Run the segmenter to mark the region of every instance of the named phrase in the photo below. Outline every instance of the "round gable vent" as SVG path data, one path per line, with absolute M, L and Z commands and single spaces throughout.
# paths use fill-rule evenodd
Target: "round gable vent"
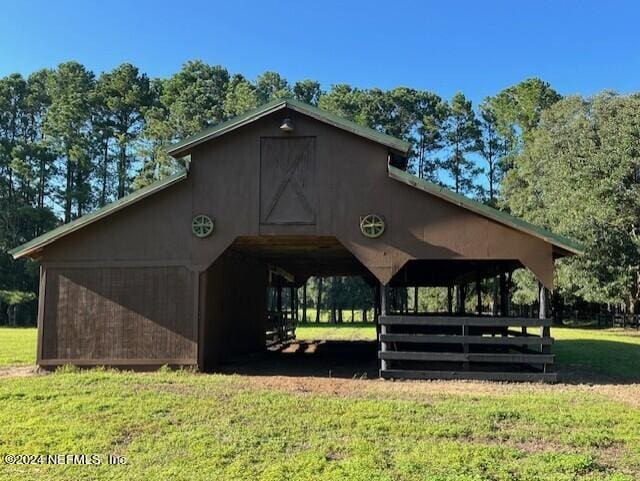
M 375 214 L 369 214 L 360 218 L 360 228 L 361 232 L 365 237 L 374 239 L 380 237 L 384 233 L 385 229 L 385 222 L 382 216 Z
M 193 217 L 192 222 L 192 233 L 199 238 L 203 238 L 207 237 L 213 233 L 214 229 L 214 223 L 213 219 L 206 215 L 201 214 Z

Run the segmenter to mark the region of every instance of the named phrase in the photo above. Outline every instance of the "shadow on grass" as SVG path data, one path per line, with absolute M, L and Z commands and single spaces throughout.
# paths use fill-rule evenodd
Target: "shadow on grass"
M 557 339 L 551 351 L 555 354 L 555 365 L 559 375 L 559 381 L 568 383 L 623 384 L 640 383 L 640 344 L 609 340 L 591 339 Z
M 297 341 L 280 348 L 274 348 L 252 359 L 239 360 L 222 365 L 218 372 L 249 375 L 268 376 L 278 376 L 341 378 L 364 378 L 373 379 L 378 377 L 377 364 L 377 343 L 373 341 L 349 341 L 329 340 L 313 341 Z

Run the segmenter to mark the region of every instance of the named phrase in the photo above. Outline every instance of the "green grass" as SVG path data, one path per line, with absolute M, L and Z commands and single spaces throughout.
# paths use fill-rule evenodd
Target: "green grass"
M 505 394 L 447 394 L 435 389 L 409 400 L 393 393 L 393 382 L 384 394 L 366 389 L 376 381 L 347 381 L 363 387 L 350 395 L 333 395 L 265 389 L 239 376 L 201 375 L 188 372 L 137 374 L 95 370 L 86 372 L 64 372 L 33 378 L 11 378 L 0 381 L 0 451 L 4 453 L 74 453 L 117 454 L 128 458 L 125 466 L 16 466 L 0 464 L 0 478 L 15 480 L 49 479 L 302 480 L 537 480 L 632 480 L 640 476 L 640 411 L 596 393 L 566 390 L 553 391 L 521 389 Z
M 334 340 L 369 340 L 374 341 L 376 338 L 376 329 L 374 324 L 370 323 L 353 323 L 334 324 L 322 323 L 318 324 L 312 323 L 298 325 L 296 329 L 296 338 L 302 340 L 315 340 L 319 339 Z
M 556 356 L 556 362 L 561 366 L 577 366 L 619 379 L 640 382 L 640 332 L 631 330 L 611 329 L 605 330 L 565 328 L 552 328 L 552 335 L 556 341 L 552 349 Z
M 36 350 L 37 330 L 34 328 L 14 328 L 0 327 L 0 366 L 15 365 L 26 365 L 35 363 L 36 355 Z
M 311 380 L 200 374 L 189 372 L 130 373 L 96 369 L 81 372 L 69 368 L 47 376 L 0 378 L 0 454 L 90 454 L 126 456 L 126 466 L 8 465 L 0 461 L 0 480 L 148 480 L 325 480 L 433 480 L 480 481 L 559 480 L 640 480 L 640 388 L 636 386 L 559 386 L 483 383 L 411 383 L 352 380 Z M 618 372 L 632 380 L 640 368 L 640 337 L 631 333 L 562 328 L 552 332 L 558 341 L 554 349 L 561 363 L 586 366 L 606 374 Z M 35 329 L 0 329 L 0 359 L 3 365 L 34 363 Z M 375 329 L 372 325 L 347 324 L 329 327 L 310 325 L 298 327 L 299 338 L 375 339 Z

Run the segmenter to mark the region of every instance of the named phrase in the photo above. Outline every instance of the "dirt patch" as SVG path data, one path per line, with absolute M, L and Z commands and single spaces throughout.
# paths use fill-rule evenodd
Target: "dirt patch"
M 476 381 L 387 381 L 376 379 L 354 379 L 324 378 L 297 376 L 249 376 L 239 376 L 240 385 L 253 389 L 275 390 L 293 393 L 307 393 L 351 397 L 398 398 L 423 401 L 448 395 L 493 396 L 506 396 L 515 394 L 542 393 L 582 392 L 600 395 L 640 408 L 640 384 L 610 385 L 592 385 L 517 383 L 507 383 Z
M 0 378 L 9 377 L 27 377 L 42 374 L 36 366 L 6 366 L 4 367 L 0 367 Z

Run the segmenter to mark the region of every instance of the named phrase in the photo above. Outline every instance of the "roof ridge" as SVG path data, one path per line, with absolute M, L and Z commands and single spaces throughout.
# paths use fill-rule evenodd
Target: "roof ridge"
M 202 143 L 248 124 L 283 108 L 289 108 L 335 127 L 384 145 L 400 152 L 407 154 L 411 147 L 410 143 L 350 120 L 345 119 L 333 113 L 320 108 L 292 98 L 275 99 L 245 113 L 223 122 L 211 126 L 194 135 L 172 145 L 168 148 L 167 153 L 174 157 L 183 155 L 190 149 Z

